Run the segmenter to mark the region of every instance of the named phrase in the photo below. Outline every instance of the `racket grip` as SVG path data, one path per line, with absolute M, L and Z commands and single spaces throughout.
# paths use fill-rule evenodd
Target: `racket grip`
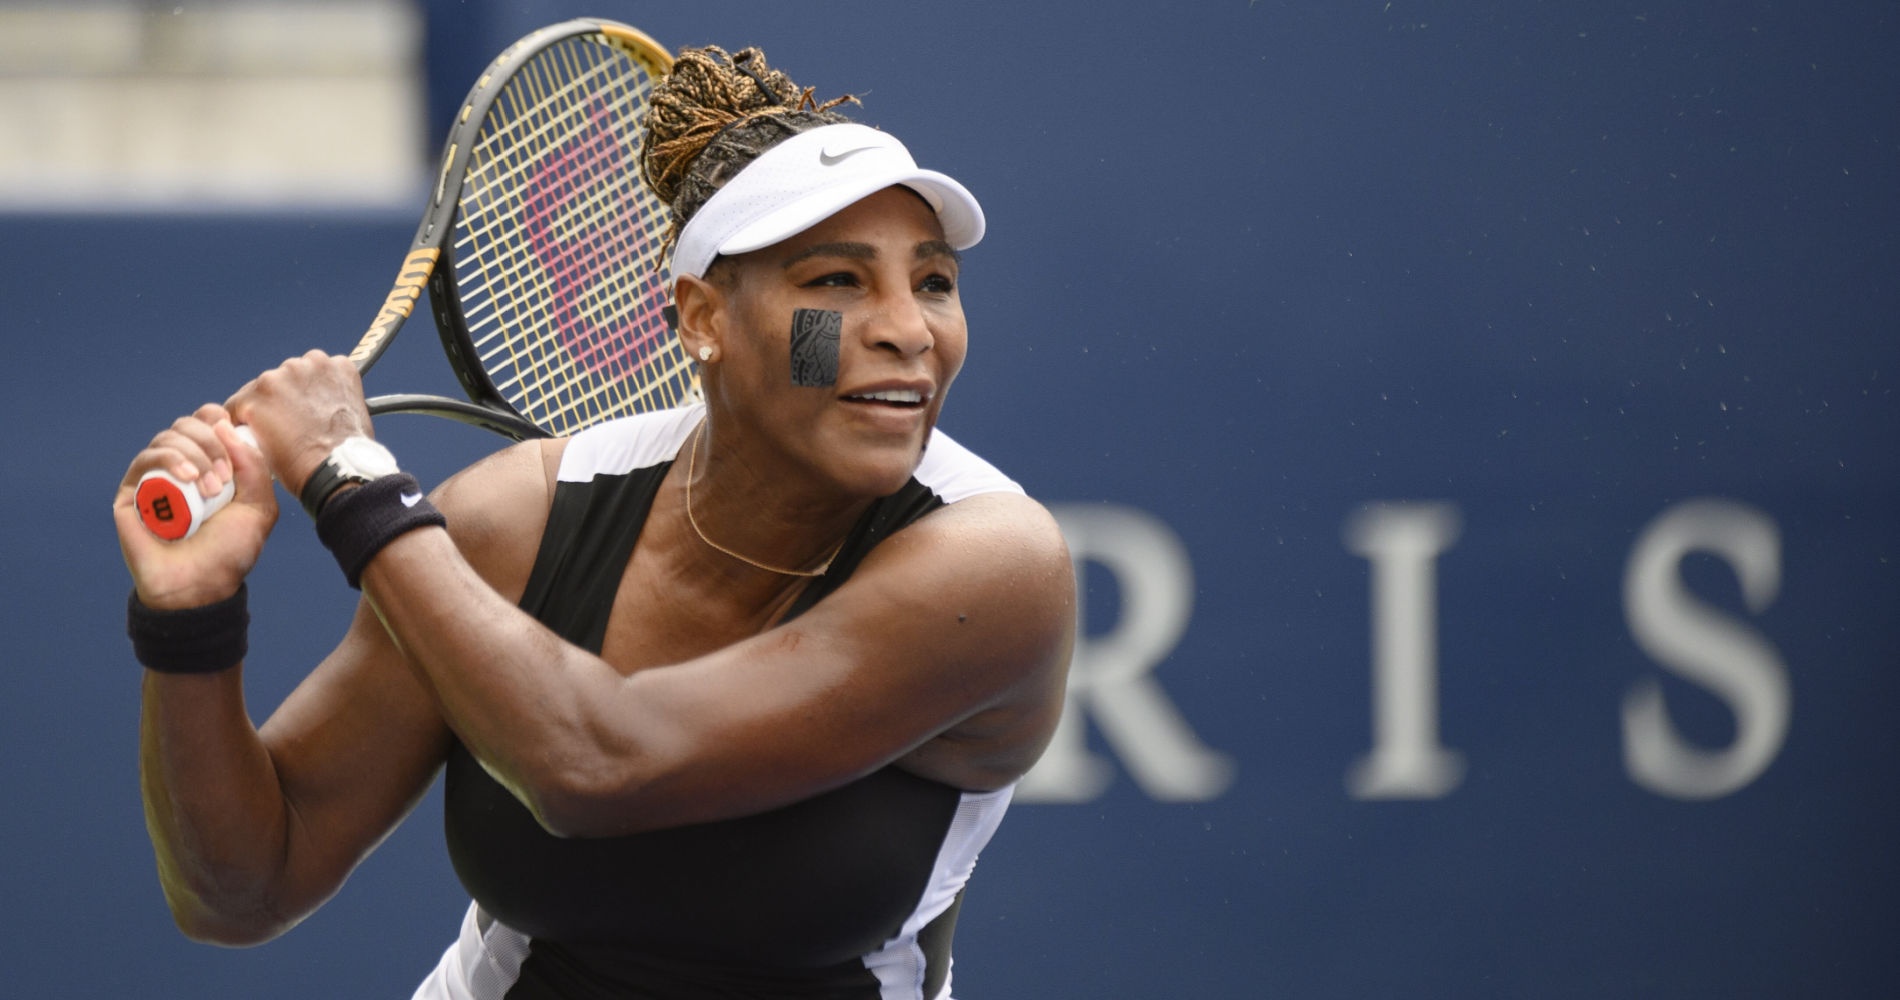
M 135 504 L 142 522 L 153 534 L 170 542 L 190 538 L 203 523 L 228 504 L 235 494 L 235 479 L 226 481 L 218 495 L 204 497 L 195 483 L 182 483 L 163 470 L 152 470 L 141 477 L 136 488 Z M 257 447 L 256 438 L 247 426 L 236 426 L 235 431 L 242 440 L 253 448 Z

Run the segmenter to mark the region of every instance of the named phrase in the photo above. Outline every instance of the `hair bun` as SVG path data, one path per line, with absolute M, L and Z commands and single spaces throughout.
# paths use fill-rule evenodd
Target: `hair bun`
M 711 45 L 680 50 L 669 75 L 657 83 L 644 122 L 639 164 L 644 182 L 674 210 L 676 229 L 728 177 L 780 139 L 815 125 L 847 120 L 829 109 L 856 98 L 847 95 L 818 106 L 813 99 L 813 88 L 801 88 L 785 74 L 768 66 L 762 50 L 750 46 L 735 54 Z M 740 123 L 763 118 L 777 119 L 781 125 L 767 141 L 737 142 L 733 154 L 695 171 L 695 165 L 710 145 Z

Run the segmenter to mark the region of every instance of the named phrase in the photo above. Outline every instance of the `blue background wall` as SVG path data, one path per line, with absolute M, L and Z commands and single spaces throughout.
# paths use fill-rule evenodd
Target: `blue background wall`
M 433 4 L 436 89 L 457 96 L 486 57 L 529 27 L 582 12 L 627 19 L 669 44 L 759 45 L 804 84 L 865 95 L 862 119 L 889 128 L 979 193 L 993 226 L 964 273 L 974 350 L 944 424 L 1071 518 L 1124 517 L 1086 537 L 1087 629 L 1071 760 L 1092 754 L 1106 783 L 1056 782 L 1014 811 L 982 863 L 958 934 L 963 997 L 1885 996 L 1900 974 L 1894 843 L 1900 832 L 1900 400 L 1900 70 L 1900 8 L 1891 3 L 1220 2 L 1187 4 Z M 464 899 L 443 858 L 433 795 L 317 916 L 274 944 L 234 953 L 184 942 L 165 916 L 141 822 L 135 767 L 138 676 L 119 626 L 126 585 L 105 508 L 125 461 L 169 417 L 310 345 L 350 345 L 380 302 L 414 221 L 402 216 L 0 218 L 0 313 L 12 374 L 1 398 L 17 444 L 0 489 L 6 564 L 0 594 L 9 645 L 0 679 L 0 947 L 15 996 L 405 996 L 451 938 Z M 1633 633 L 1621 588 L 1647 527 L 1696 498 L 1722 498 L 1776 531 L 1769 597 L 1750 601 L 1732 555 L 1692 555 L 1670 574 L 1737 641 L 1696 646 L 1727 677 L 1751 657 L 1786 682 L 1787 728 L 1759 775 L 1712 799 L 1663 795 L 1634 780 L 1623 759 L 1625 697 L 1655 682 L 1683 741 L 1718 755 L 1744 728 L 1734 695 L 1686 675 Z M 1441 503 L 1459 529 L 1433 563 L 1436 640 L 1412 631 L 1414 655 L 1436 653 L 1438 742 L 1463 758 L 1462 781 L 1432 797 L 1356 798 L 1347 775 L 1374 744 L 1374 576 L 1347 529 L 1357 510 L 1385 502 Z M 288 512 L 253 584 L 252 708 L 261 719 L 342 629 L 352 600 L 297 513 Z M 1111 644 L 1167 585 L 1159 554 L 1117 565 L 1140 524 L 1180 544 L 1190 576 L 1184 631 L 1120 678 L 1103 673 Z M 1140 773 L 1162 755 L 1159 722 L 1116 737 L 1101 717 L 1129 699 L 1174 709 L 1208 780 L 1198 791 Z M 493 444 L 463 427 L 393 417 L 378 430 L 407 463 L 435 481 Z M 409 331 L 370 378 L 373 391 L 454 391 L 425 326 Z

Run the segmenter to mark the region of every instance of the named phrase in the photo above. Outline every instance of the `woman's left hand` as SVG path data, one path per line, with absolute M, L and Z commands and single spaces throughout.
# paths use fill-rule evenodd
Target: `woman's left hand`
M 310 351 L 258 376 L 230 398 L 225 405 L 238 423 L 249 426 L 275 477 L 293 497 L 300 495 L 305 481 L 342 441 L 353 436 L 374 436 L 358 369 L 346 356 Z

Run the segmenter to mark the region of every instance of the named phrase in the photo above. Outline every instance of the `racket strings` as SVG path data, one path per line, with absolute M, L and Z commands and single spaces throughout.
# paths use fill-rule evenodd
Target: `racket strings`
M 615 43 L 585 36 L 556 44 L 532 59 L 503 86 L 471 151 L 454 246 L 455 276 L 465 318 L 485 372 L 510 405 L 548 431 L 567 434 L 610 416 L 682 403 L 694 394 L 692 367 L 661 316 L 666 297 L 659 254 L 666 210 L 638 178 L 636 121 L 654 81 L 643 65 Z
M 570 177 L 554 190 L 535 192 L 532 187 L 512 200 L 523 201 L 527 218 L 546 220 L 550 200 L 570 201 L 578 195 L 571 177 L 600 177 L 602 165 L 593 161 L 605 156 L 624 157 L 621 146 L 613 144 L 611 135 L 602 144 L 603 126 L 600 101 L 596 100 L 590 105 L 584 101 L 592 73 L 578 73 L 570 50 L 554 74 L 568 76 L 568 82 L 550 92 L 548 74 L 539 73 L 523 76 L 516 86 L 518 103 L 522 92 L 540 108 L 557 107 L 556 101 L 567 102 L 560 115 L 532 130 L 514 149 L 533 149 L 532 143 L 550 144 L 572 159 L 573 144 L 582 138 L 577 132 L 593 132 L 596 141 L 581 146 L 582 162 L 566 164 Z M 564 225 L 558 225 L 552 239 L 559 248 L 557 261 L 548 259 L 545 232 L 534 249 L 544 264 L 552 264 L 558 269 L 556 295 L 566 299 L 569 312 L 563 332 L 574 334 L 571 311 L 590 297 L 584 290 L 590 285 L 602 286 L 598 275 L 585 273 L 587 265 L 578 263 L 581 252 L 591 261 L 604 260 L 617 249 L 624 260 L 625 249 L 598 245 L 603 233 L 584 212 L 566 211 Z M 573 384 L 551 385 L 548 377 L 575 370 L 571 367 L 549 367 L 542 358 L 531 364 L 518 357 L 514 360 L 520 374 L 513 380 L 501 379 L 521 389 L 514 394 L 517 401 L 530 396 L 549 401 L 542 409 L 550 418 L 560 414 L 577 414 L 579 420 L 599 419 L 601 408 L 622 405 L 631 399 L 628 393 L 616 391 L 626 384 L 618 379 L 602 380 L 587 390 L 576 392 Z M 565 346 L 589 369 L 604 369 L 602 345 L 568 340 Z M 593 237 L 593 245 L 573 246 L 576 233 Z M 603 286 L 601 294 L 625 296 L 627 289 Z M 552 320 L 558 323 L 563 317 L 529 316 L 529 322 Z M 560 136 L 548 136 L 549 127 L 566 127 Z M 589 318 L 596 323 L 612 321 L 596 312 Z M 619 176 L 625 176 L 624 164 L 612 164 Z M 599 207 L 611 212 L 620 206 L 605 203 Z M 593 122 L 583 121 L 572 112 L 578 110 Z M 569 421 L 549 419 L 549 423 L 561 424 Z M 517 121 L 533 121 L 535 117 L 523 117 Z M 542 275 L 553 275 L 553 270 L 542 270 Z M 575 302 L 577 292 L 582 301 Z M 607 230 L 606 235 L 619 236 Z
M 612 200 L 596 199 L 580 210 L 567 212 L 568 228 L 578 232 L 606 232 L 619 237 L 623 234 L 602 228 L 602 224 L 627 210 Z M 546 268 L 534 273 L 520 272 L 511 276 L 516 279 L 505 284 L 513 292 L 545 297 L 551 294 L 555 280 Z M 610 260 L 596 259 L 578 266 L 589 272 L 586 277 L 593 278 L 603 274 L 619 274 L 630 269 L 625 264 Z M 659 287 L 657 274 L 642 277 L 641 283 Z M 630 242 L 622 237 L 614 240 L 616 250 Z M 468 255 L 467 241 L 458 244 L 458 252 Z M 637 245 L 623 247 L 629 252 L 638 252 L 644 247 Z M 644 244 L 646 240 L 635 241 Z
M 588 311 L 611 326 L 629 319 L 644 324 L 653 301 L 663 290 L 656 274 L 640 276 L 636 295 L 627 295 L 623 284 L 605 288 L 589 288 L 583 304 Z M 520 271 L 504 274 L 489 283 L 491 289 L 543 303 L 552 300 L 555 288 L 547 272 L 543 270 L 524 280 Z M 621 210 L 599 202 L 587 214 L 577 216 L 573 228 L 583 232 L 593 229 L 610 213 Z M 467 314 L 471 332 L 481 330 L 495 322 L 499 314 L 483 303 L 470 306 Z M 588 279 L 625 278 L 626 266 L 618 266 L 608 273 L 604 262 L 580 265 L 588 270 Z M 619 254 L 638 254 L 642 247 L 626 245 L 626 240 L 617 240 L 612 246 L 592 246 L 596 261 L 606 261 L 603 250 Z M 655 331 L 646 331 L 636 346 L 651 338 Z M 496 333 L 490 332 L 485 339 L 495 339 Z

